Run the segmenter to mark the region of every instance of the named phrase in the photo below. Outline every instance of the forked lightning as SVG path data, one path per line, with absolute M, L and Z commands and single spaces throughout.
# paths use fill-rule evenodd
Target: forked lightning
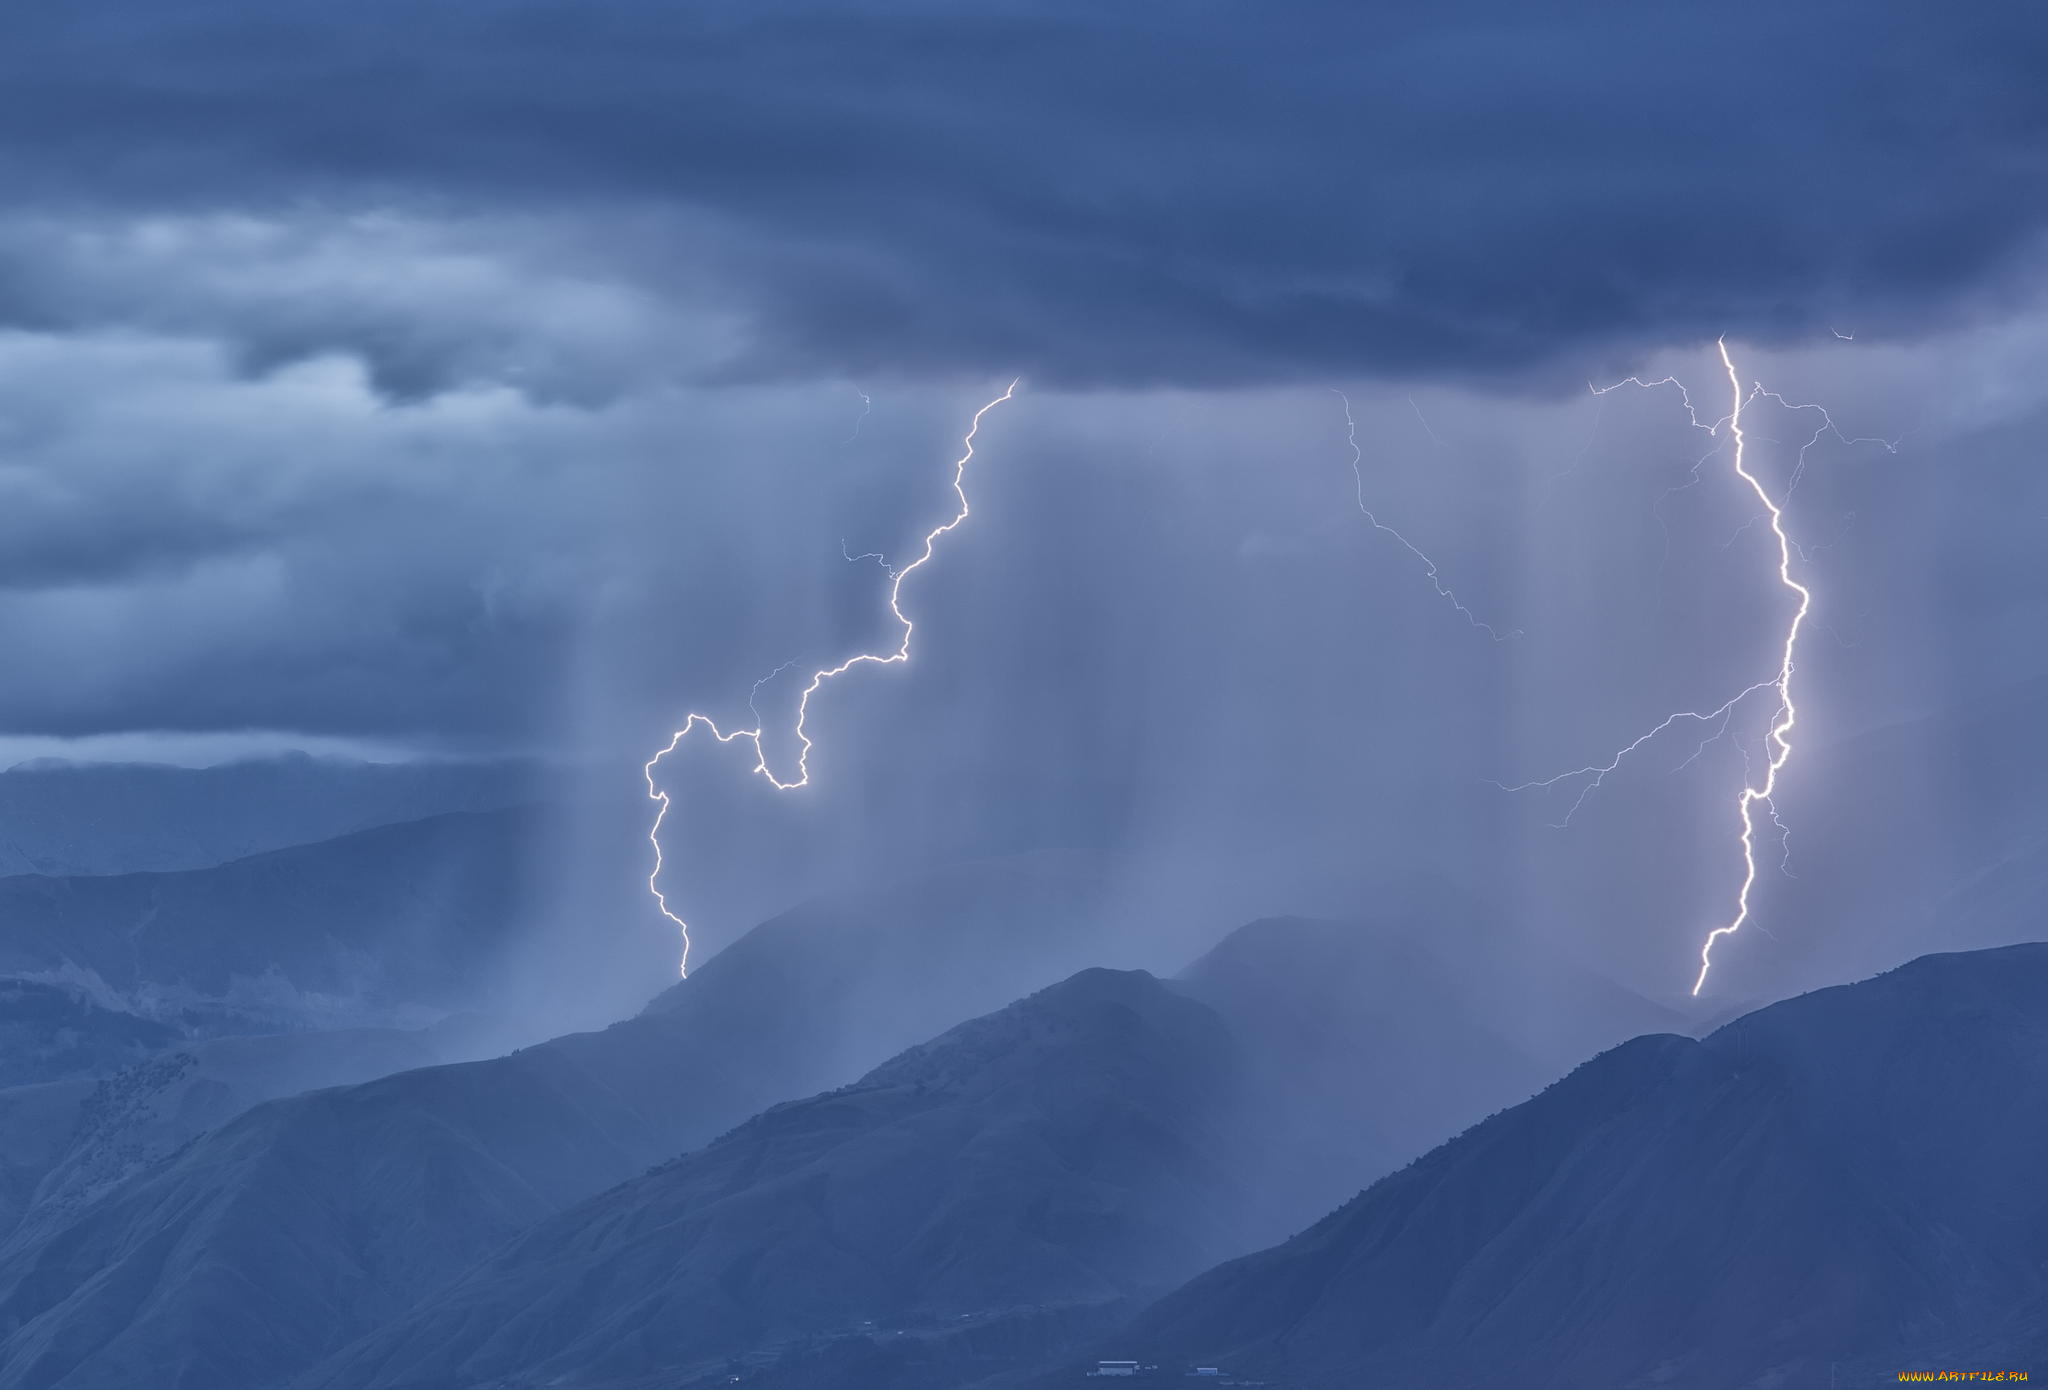
M 1711 969 L 1716 942 L 1739 931 L 1752 917 L 1752 896 L 1758 875 L 1755 846 L 1757 809 L 1760 805 L 1781 830 L 1774 803 L 1780 776 L 1793 752 L 1792 734 L 1799 719 L 1792 689 L 1799 641 L 1813 607 L 1813 592 L 1793 574 L 1793 557 L 1800 549 L 1786 529 L 1783 500 L 1775 497 L 1750 467 L 1742 414 L 1749 402 L 1766 398 L 1793 412 L 1818 411 L 1823 423 L 1799 450 L 1786 490 L 1788 494 L 1803 476 L 1807 452 L 1829 433 L 1846 443 L 1876 443 L 1896 453 L 1897 441 L 1851 438 L 1841 433 L 1823 407 L 1790 402 L 1756 383 L 1745 389 L 1724 339 L 1716 347 L 1731 392 L 1729 412 L 1712 423 L 1702 422 L 1684 385 L 1672 377 L 1646 382 L 1634 377 L 1593 391 L 1600 395 L 1627 384 L 1646 389 L 1667 386 L 1678 390 L 1692 426 L 1719 438 L 1724 428 L 1732 448 L 1732 473 L 1760 504 L 1777 551 L 1776 581 L 1793 600 L 1774 674 L 1749 684 L 1713 709 L 1675 712 L 1615 753 L 1609 760 L 1539 780 L 1504 787 L 1510 791 L 1547 788 L 1581 779 L 1578 795 L 1560 823 L 1564 825 L 1625 759 L 1680 722 L 1714 726 L 1700 749 L 1724 733 L 1735 710 L 1759 692 L 1772 691 L 1775 701 L 1768 724 L 1761 778 L 1747 770 L 1735 805 L 1743 870 L 1730 917 L 1709 931 L 1700 946 L 1699 969 L 1690 993 L 1698 997 Z
M 1003 393 L 977 410 L 963 439 L 963 452 L 954 465 L 952 484 L 958 504 L 955 515 L 926 534 L 919 555 L 900 569 L 891 569 L 887 606 L 900 628 L 899 642 L 892 652 L 863 652 L 832 666 L 814 671 L 799 698 L 793 729 L 798 745 L 795 776 L 785 781 L 770 768 L 763 743 L 763 723 L 755 710 L 755 727 L 723 732 L 710 716 L 692 711 L 664 748 L 647 761 L 643 769 L 649 797 L 660 806 L 648 835 L 655 859 L 647 884 L 664 916 L 676 924 L 682 938 L 681 974 L 687 978 L 690 946 L 689 924 L 671 909 L 659 883 L 664 866 L 659 836 L 672 802 L 656 781 L 656 768 L 700 725 L 721 745 L 744 740 L 752 744 L 757 758 L 752 771 L 764 777 L 778 791 L 796 790 L 809 784 L 808 755 L 813 745 L 805 729 L 811 699 L 826 683 L 859 666 L 907 663 L 914 626 L 899 604 L 905 579 L 932 559 L 938 539 L 954 530 L 970 516 L 970 509 L 964 483 L 966 470 L 974 455 L 974 442 L 984 416 L 997 406 L 1012 399 L 1019 383 L 1014 380 Z M 748 700 L 750 711 L 761 686 L 787 666 L 756 682 Z

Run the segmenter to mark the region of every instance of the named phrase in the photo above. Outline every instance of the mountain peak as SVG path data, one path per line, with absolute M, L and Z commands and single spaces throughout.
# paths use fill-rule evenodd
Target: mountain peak
M 1908 1365 L 1953 1363 L 1959 1353 L 2021 1363 L 2048 1348 L 2048 1198 L 2037 1178 L 2048 1166 L 2048 1129 L 2037 1100 L 2048 1088 L 2048 944 L 1925 957 L 1882 976 L 1780 1002 L 1700 1040 L 1648 1035 L 1603 1053 L 1527 1102 L 1495 1116 L 1378 1184 L 1292 1241 L 1215 1269 L 1147 1312 L 1120 1343 L 1154 1359 L 1197 1359 L 1283 1375 L 1295 1386 L 1516 1381 L 1540 1388 L 1653 1384 L 1677 1390 L 1825 1383 L 1858 1384 Z
M 1250 1200 L 1217 1159 L 1216 1128 L 1234 1053 L 1221 1019 L 1143 972 L 1090 969 L 900 1055 L 849 1087 L 773 1107 L 719 1139 L 546 1222 L 415 1313 L 336 1358 L 308 1383 L 349 1387 L 489 1383 L 516 1372 L 542 1384 L 558 1374 L 687 1382 L 754 1348 L 886 1336 L 893 1354 L 986 1356 L 986 1348 L 941 1348 L 955 1334 L 1003 1340 L 1061 1307 L 1094 1319 L 1244 1244 L 1230 1221 Z

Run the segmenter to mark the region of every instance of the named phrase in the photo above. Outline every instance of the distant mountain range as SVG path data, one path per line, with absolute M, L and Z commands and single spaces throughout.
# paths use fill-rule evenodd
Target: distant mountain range
M 547 823 L 537 810 L 518 808 L 438 816 L 189 870 L 59 878 L 33 874 L 0 878 L 0 974 L 74 983 L 93 993 L 103 1005 L 200 1028 L 257 1031 L 279 1027 L 427 1021 L 448 1010 L 488 1005 L 489 965 L 505 950 L 522 919 L 526 887 L 520 871 Z
M 555 793 L 546 768 L 524 761 L 373 763 L 288 755 L 201 768 L 40 760 L 0 771 L 0 873 L 69 876 L 203 868 L 294 845 L 310 844 L 366 829 L 461 811 L 488 811 L 546 799 Z

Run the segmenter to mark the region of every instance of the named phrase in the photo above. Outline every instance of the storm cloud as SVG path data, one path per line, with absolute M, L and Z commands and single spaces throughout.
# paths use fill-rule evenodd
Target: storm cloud
M 0 66 L 0 165 L 18 209 L 412 208 L 466 219 L 551 218 L 563 259 L 599 276 L 730 315 L 737 337 L 699 370 L 741 375 L 1018 372 L 1050 384 L 1212 384 L 1344 372 L 1500 374 L 1605 359 L 1722 334 L 1769 342 L 1836 329 L 1896 336 L 1983 312 L 2023 269 L 2048 209 L 2047 21 L 2034 6 L 1954 9 L 1917 3 L 1648 5 L 1080 3 L 680 6 L 628 3 L 215 3 L 40 8 L 15 18 Z M 369 306 L 285 323 L 250 308 L 237 337 L 249 361 L 270 362 L 330 346 L 362 353 L 381 388 L 400 398 L 501 369 L 476 325 L 400 330 Z M 30 326 L 122 317 L 119 303 L 48 293 L 33 250 L 0 249 L 0 315 Z
M 593 840 L 638 845 L 640 763 L 691 709 L 786 730 L 801 674 L 893 638 L 872 553 L 899 564 L 951 507 L 944 477 L 971 412 L 1021 374 L 1020 395 L 988 420 L 970 487 L 976 511 L 905 595 L 920 625 L 916 662 L 839 684 L 812 710 L 816 783 L 803 798 L 765 797 L 743 761 L 695 748 L 667 765 L 675 871 L 710 945 L 805 893 L 976 854 L 1073 847 L 1114 852 L 1130 874 L 1134 929 L 1199 938 L 1257 913 L 1395 904 L 1404 873 L 1461 885 L 1414 900 L 1473 902 L 1657 985 L 1726 898 L 1727 797 L 1760 730 L 1622 772 L 1565 835 L 1552 802 L 1496 789 L 1599 759 L 1673 709 L 1710 707 L 1768 669 L 1783 601 L 1754 511 L 1668 388 L 1592 396 L 1586 382 L 1675 371 L 1723 409 L 1716 337 L 1790 402 L 1825 400 L 1856 445 L 1820 438 L 1790 491 L 1811 415 L 1763 405 L 1750 420 L 1758 464 L 1785 495 L 1818 602 L 1799 672 L 1811 731 L 1785 804 L 1819 892 L 1863 739 L 1897 727 L 1917 786 L 1938 787 L 1955 711 L 2022 709 L 2048 604 L 2042 469 L 2048 23 L 2034 6 L 1957 13 L 1922 5 L 991 5 L 293 4 L 43 7 L 11 21 L 0 84 L 0 734 L 36 751 L 308 747 L 559 756 L 591 770 L 613 801 Z M 1770 978 L 1834 978 L 1852 953 L 1824 934 L 1754 949 Z M 1498 643 L 1437 595 L 1421 560 L 1358 514 L 1359 498 L 1424 553 Z M 1918 924 L 1855 934 L 1857 963 L 1885 963 Z M 1973 842 L 1946 792 L 1916 835 Z M 1934 874 L 1945 884 L 2015 849 L 1985 841 Z M 1980 753 L 2016 721 L 1970 714 Z M 1869 890 L 1873 920 L 1909 895 Z

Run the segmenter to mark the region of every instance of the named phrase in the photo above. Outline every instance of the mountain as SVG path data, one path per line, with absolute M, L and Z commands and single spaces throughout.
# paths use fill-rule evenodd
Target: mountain
M 24 980 L 0 978 L 0 1088 L 101 1075 L 120 1069 L 168 1047 L 180 1038 L 179 1031 L 164 1024 L 100 1006 L 82 990 Z
M 883 1349 L 896 1364 L 875 1384 L 950 1383 L 977 1368 L 961 1324 L 988 1342 L 991 1325 L 1021 1317 L 1040 1335 L 1047 1310 L 1111 1304 L 1163 1286 L 1242 1244 L 1251 1195 L 1222 1158 L 1237 1077 L 1234 1044 L 1217 1016 L 1141 972 L 1088 971 L 896 1057 L 849 1087 L 771 1109 L 711 1144 L 543 1223 L 440 1295 L 326 1364 L 303 1385 L 358 1388 L 710 1383 L 746 1366 L 803 1356 L 805 1341 L 845 1338 Z M 854 1384 L 814 1369 L 818 1384 Z
M 100 1192 L 158 1163 L 198 1135 L 222 1125 L 262 1101 L 323 1087 L 359 1083 L 413 1068 L 490 1055 L 501 1029 L 486 1019 L 460 1015 L 426 1030 L 366 1029 L 184 1040 L 150 1058 L 89 1082 L 0 1089 L 0 1130 L 16 1139 L 17 1155 L 0 1168 L 0 1235 L 6 1235 L 31 1211 L 39 1222 L 61 1219 Z
M 1381 1174 L 1391 1171 L 1503 1107 L 1523 1101 L 1583 1057 L 1638 1033 L 1678 1027 L 1678 1017 L 1559 955 L 1536 949 L 1516 934 L 1496 930 L 1483 914 L 1440 910 L 1376 922 L 1275 918 L 1254 922 L 1232 933 L 1175 978 L 1178 988 L 1215 1009 L 1240 1037 L 1254 1083 L 1238 1128 L 1261 1137 L 1239 1157 L 1245 1171 L 1275 1194 L 1273 1240 L 1298 1230 Z
M 1819 991 L 1755 1012 L 1701 1040 L 1649 1035 L 1602 1054 L 1528 1102 L 1496 1116 L 1376 1185 L 1292 1241 L 1215 1268 L 1148 1310 L 1101 1351 L 1170 1367 L 1198 1362 L 1296 1388 L 1514 1383 L 1558 1390 L 1731 1390 L 1894 1383 L 1900 1369 L 2034 1367 L 2048 1355 L 2048 1110 L 2048 944 L 1922 958 L 1867 982 Z
M 815 901 L 757 928 L 625 1023 L 468 1066 L 434 1067 L 260 1106 L 171 1153 L 190 1086 L 164 1064 L 123 1075 L 103 1110 L 132 1118 L 59 1154 L 24 1157 L 21 1172 L 42 1164 L 30 1211 L 0 1250 L 0 1385 L 119 1386 L 148 1368 L 168 1385 L 263 1386 L 392 1321 L 506 1240 L 783 1100 L 847 1082 L 895 1051 L 1084 965 L 1102 952 L 1115 875 L 1088 855 L 1041 855 L 967 865 L 879 892 Z M 1619 1036 L 1656 1011 L 1582 971 L 1502 950 L 1480 923 L 1384 925 L 1273 919 L 1238 930 L 1171 984 L 1181 1007 L 1228 1029 L 1232 1085 L 1215 1085 L 1184 1119 L 1204 1127 L 1217 1185 L 1258 1192 L 1258 1202 L 1219 1202 L 1188 1222 L 1182 1256 L 1082 1293 L 1050 1281 L 969 1298 L 968 1316 L 938 1339 L 909 1302 L 875 1314 L 870 1278 L 820 1280 L 798 1288 L 820 1356 L 853 1357 L 848 1377 L 933 1374 L 961 1359 L 1021 1365 L 1117 1316 L 1113 1298 L 1216 1257 L 1278 1237 L 1435 1140 L 1534 1090 L 1562 1047 Z M 907 1337 L 873 1345 L 840 1334 L 870 1315 L 903 1320 Z M 793 1386 L 816 1378 L 821 1364 L 800 1346 L 784 1346 Z M 871 1116 L 899 1140 L 921 1116 L 884 1109 Z M 1533 1009 L 1516 989 L 1551 990 L 1554 1006 Z
M 62 1158 L 76 1130 L 81 1109 L 97 1083 L 80 1078 L 0 1090 L 0 1232 L 11 1232 L 30 1205 L 39 1182 Z
M 571 1035 L 487 1061 L 432 1067 L 259 1105 L 152 1166 L 58 1213 L 32 1214 L 0 1247 L 0 1387 L 235 1389 L 268 1385 L 393 1318 L 517 1232 L 714 1136 L 776 1102 L 842 1084 L 905 1047 L 1087 964 L 1100 927 L 1092 906 L 1105 898 L 1102 866 L 1072 857 L 1038 856 L 962 867 L 884 891 L 810 904 L 756 928 L 631 1019 L 598 1033 Z
M 0 879 L 0 974 L 78 982 L 110 1005 L 189 1025 L 246 1031 L 313 1024 L 424 1023 L 441 1012 L 478 1005 L 489 962 L 505 947 L 525 901 L 521 868 L 547 824 L 536 809 L 453 814 L 376 829 L 194 870 L 60 878 L 25 874 Z
M 301 754 L 243 761 L 202 768 L 41 760 L 0 771 L 0 875 L 37 874 L 57 877 L 202 868 L 285 847 L 331 839 L 351 832 L 454 812 L 501 809 L 543 798 L 549 775 L 536 764 L 515 761 L 375 763 L 309 757 Z

